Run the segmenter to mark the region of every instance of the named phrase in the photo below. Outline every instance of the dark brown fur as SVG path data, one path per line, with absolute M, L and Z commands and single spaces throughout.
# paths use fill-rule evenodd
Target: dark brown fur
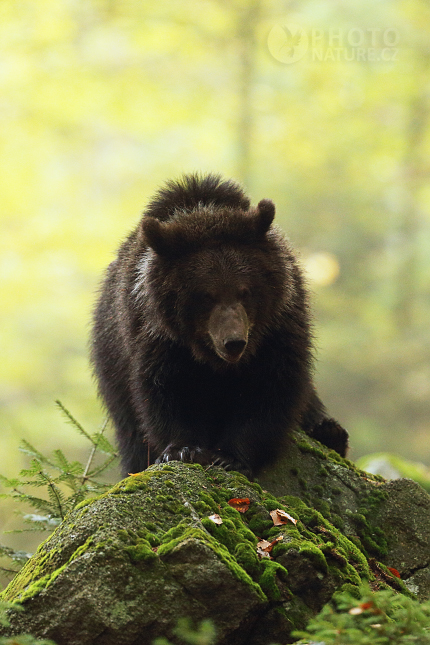
M 179 182 L 169 182 L 151 201 L 139 225 L 121 246 L 116 260 L 109 266 L 95 313 L 91 355 L 101 394 L 116 427 L 124 473 L 142 471 L 148 464 L 148 450 L 151 459 L 214 462 L 253 474 L 277 457 L 289 430 L 298 424 L 344 456 L 347 445 L 347 432 L 328 417 L 313 388 L 310 323 L 306 289 L 293 251 L 278 229 L 271 227 L 275 205 L 263 199 L 255 209 L 250 209 L 249 201 L 238 185 L 210 174 L 203 178 L 189 175 Z

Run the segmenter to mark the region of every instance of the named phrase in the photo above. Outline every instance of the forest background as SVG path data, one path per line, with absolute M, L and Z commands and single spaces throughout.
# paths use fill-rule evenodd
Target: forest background
M 243 182 L 254 203 L 265 197 L 276 201 L 277 220 L 300 253 L 312 292 L 318 365 L 316 378 L 323 401 L 351 434 L 351 458 L 386 450 L 430 464 L 430 6 L 423 0 L 317 0 L 192 0 L 145 2 L 134 0 L 2 0 L 0 7 L 0 339 L 0 472 L 11 477 L 29 462 L 17 449 L 22 437 L 44 452 L 60 447 L 70 458 L 86 461 L 88 445 L 66 425 L 53 401 L 59 398 L 90 433 L 100 428 L 104 416 L 88 364 L 88 335 L 97 286 L 120 241 L 136 223 L 147 201 L 161 183 L 189 171 L 214 171 Z M 0 506 L 0 528 L 9 529 L 16 525 L 9 501 Z M 33 538 L 10 535 L 2 542 L 29 548 L 40 541 L 39 533 Z

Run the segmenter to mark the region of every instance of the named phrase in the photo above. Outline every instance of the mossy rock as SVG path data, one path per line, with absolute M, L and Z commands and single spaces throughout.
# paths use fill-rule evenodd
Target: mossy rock
M 299 497 L 314 509 L 318 509 L 328 522 L 341 530 L 342 534 L 358 546 L 365 555 L 397 570 L 408 588 L 422 601 L 430 598 L 430 495 L 417 483 L 409 479 L 386 481 L 383 477 L 362 471 L 351 462 L 343 459 L 335 452 L 297 432 L 292 434 L 286 453 L 273 468 L 263 471 L 258 480 L 262 487 L 281 497 L 287 493 Z
M 390 523 L 388 484 L 364 474 L 300 434 L 293 435 L 287 455 L 271 473 L 263 473 L 259 483 L 251 483 L 238 473 L 175 462 L 150 468 L 143 473 L 125 479 L 101 497 L 81 503 L 48 538 L 2 594 L 2 599 L 21 603 L 25 611 L 10 614 L 11 627 L 0 630 L 3 635 L 27 633 L 40 638 L 50 638 L 60 645 L 150 645 L 156 637 L 165 636 L 174 643 L 178 642 L 173 632 L 179 618 L 188 617 L 196 623 L 209 617 L 216 627 L 218 645 L 268 645 L 273 642 L 292 643 L 291 630 L 302 628 L 339 589 L 356 589 L 364 578 L 376 588 L 391 585 L 407 594 L 407 589 L 380 561 L 402 551 L 391 527 L 382 541 L 374 523 L 385 518 Z M 422 503 L 419 510 L 425 514 L 427 497 L 421 499 L 409 481 L 402 491 L 404 504 Z M 298 521 L 275 527 L 269 512 L 279 507 Z M 257 556 L 257 542 L 262 538 L 274 542 L 271 558 Z M 244 514 L 227 504 L 231 498 L 250 498 L 250 507 Z M 421 554 L 406 563 L 417 572 L 428 547 L 421 543 Z M 421 540 L 426 527 L 414 524 L 412 529 Z M 224 523 L 218 526 L 209 517 L 218 512 Z M 398 561 L 385 563 L 401 570 Z M 401 516 L 401 509 L 397 508 L 395 518 Z M 393 491 L 396 501 L 402 496 Z M 410 507 L 403 512 L 415 513 Z

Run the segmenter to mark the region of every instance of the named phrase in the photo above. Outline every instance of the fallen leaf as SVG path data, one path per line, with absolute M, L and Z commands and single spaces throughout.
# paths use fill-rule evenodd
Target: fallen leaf
M 393 568 L 387 568 L 391 573 L 387 573 L 377 561 L 373 558 L 368 558 L 369 565 L 377 580 L 382 580 L 390 585 L 394 588 L 400 590 L 401 586 L 397 579 L 401 577 L 397 570 L 393 570 Z M 393 572 L 396 571 L 396 573 Z
M 297 524 L 297 520 L 281 509 L 277 509 L 270 512 L 270 516 L 272 517 L 273 522 L 275 526 L 285 525 L 289 521 L 295 525 Z
M 219 525 L 223 524 L 223 521 L 219 514 L 214 514 L 210 516 L 209 515 L 209 519 L 213 521 L 215 524 Z
M 372 609 L 374 606 L 373 602 L 365 602 L 367 603 L 362 603 L 358 606 L 351 608 L 348 613 L 352 615 L 359 615 L 363 613 L 366 610 Z
M 283 540 L 283 535 L 281 535 L 276 538 L 270 542 L 266 540 L 260 540 L 257 544 L 257 554 L 259 550 L 259 549 L 266 553 L 270 553 L 276 543 Z
M 398 570 L 392 567 L 387 567 L 388 570 L 396 577 L 400 579 L 401 579 L 400 572 L 399 574 Z
M 248 498 L 233 498 L 228 501 L 229 505 L 237 510 L 241 513 L 245 513 L 249 508 L 250 503 L 250 499 Z
M 260 559 L 265 558 L 271 559 L 270 553 L 258 547 L 257 548 L 257 554 Z

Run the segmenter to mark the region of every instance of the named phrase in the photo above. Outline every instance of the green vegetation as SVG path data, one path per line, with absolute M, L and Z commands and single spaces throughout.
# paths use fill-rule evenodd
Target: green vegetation
M 309 622 L 306 630 L 292 634 L 305 640 L 299 642 L 304 644 L 310 641 L 332 645 L 405 645 L 411 643 L 418 645 L 430 644 L 430 602 L 420 604 L 415 600 L 389 590 L 372 592 L 368 586 L 362 586 L 360 590 L 361 594 L 359 599 L 347 591 L 335 594 L 333 602 L 325 606 L 319 614 Z
M 28 635 L 23 635 L 10 638 L 0 636 L 0 645 L 56 645 L 52 640 L 40 640 Z M 9 624 L 9 621 L 6 612 L 11 611 L 21 611 L 24 609 L 19 604 L 0 601 L 0 625 L 6 628 Z
M 306 631 L 297 632 L 293 635 L 304 640 L 296 641 L 297 645 L 310 643 L 330 645 L 405 645 L 412 643 L 423 645 L 430 643 L 430 603 L 419 604 L 417 601 L 395 593 L 391 590 L 372 592 L 368 586 L 362 585 L 357 596 L 345 591 L 335 595 L 333 602 L 326 605 L 318 615 L 310 621 Z M 198 630 L 193 630 L 189 622 L 185 619 L 176 630 L 176 635 L 182 639 L 184 643 L 192 645 L 212 645 L 216 642 L 214 626 L 204 620 Z M 171 645 L 165 638 L 154 641 L 154 645 Z
M 186 645 L 214 645 L 216 641 L 216 631 L 211 621 L 207 620 L 202 622 L 197 629 L 193 628 L 191 622 L 187 618 L 180 620 L 177 627 L 174 631 L 175 635 Z M 172 645 L 166 638 L 157 638 L 153 643 L 153 645 Z
M 412 479 L 421 485 L 426 491 L 430 493 L 430 469 L 420 462 L 415 462 L 405 459 L 401 456 L 389 453 L 374 453 L 360 458 L 357 462 L 358 468 L 374 473 L 376 472 L 388 479 L 404 477 Z
M 74 429 L 88 441 L 91 447 L 87 461 L 85 465 L 76 461 L 70 462 L 60 449 L 55 450 L 49 458 L 32 446 L 28 441 L 23 440 L 19 449 L 30 458 L 30 467 L 22 470 L 18 477 L 7 478 L 0 474 L 0 484 L 10 492 L 1 494 L 0 498 L 17 501 L 35 510 L 35 513 L 20 513 L 26 528 L 16 530 L 16 532 L 33 531 L 52 532 L 72 509 L 84 507 L 95 495 L 99 495 L 111 488 L 109 483 L 99 481 L 101 476 L 106 476 L 106 472 L 114 465 L 117 459 L 117 452 L 104 435 L 106 424 L 104 424 L 99 432 L 89 434 L 62 404 L 57 403 Z M 0 570 L 7 578 L 16 573 L 23 564 L 30 558 L 31 554 L 25 551 L 17 551 L 10 547 L 0 545 L 0 557 L 11 562 L 8 566 L 0 566 Z M 36 497 L 35 490 L 42 491 Z

